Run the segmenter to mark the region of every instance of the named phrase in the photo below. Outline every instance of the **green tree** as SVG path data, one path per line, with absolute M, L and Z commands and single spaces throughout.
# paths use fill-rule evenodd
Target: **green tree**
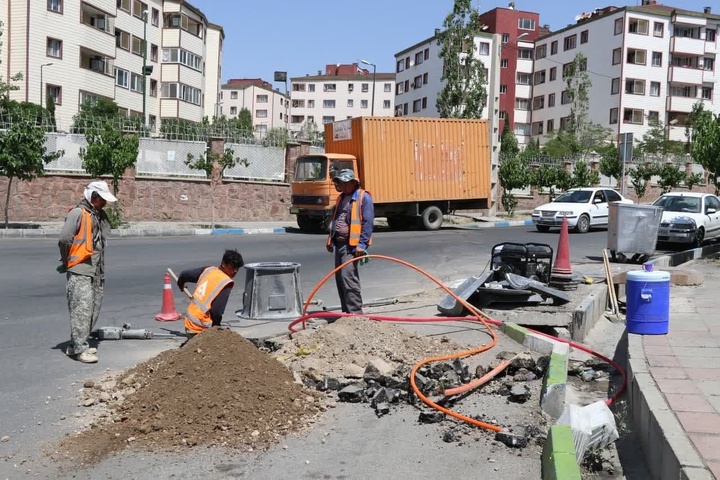
M 705 116 L 712 115 L 712 113 L 704 109 L 704 102 L 698 101 L 693 105 L 691 113 L 687 117 L 685 123 L 685 135 L 687 139 L 687 144 L 686 153 L 690 153 L 690 145 L 692 138 L 694 127 L 697 121 L 701 118 Z
M 471 0 L 454 0 L 453 9 L 446 17 L 443 23 L 443 31 L 438 34 L 440 49 L 439 56 L 445 64 L 441 79 L 446 82 L 437 96 L 436 107 L 441 118 L 481 118 L 487 100 L 486 81 L 483 64 L 475 54 L 475 37 L 482 32 L 482 25 L 479 19 L 479 12 L 471 6 Z
M 539 140 L 536 142 L 531 139 L 524 149 L 519 153 L 520 157 L 524 159 L 527 163 L 531 163 L 538 160 L 542 156 L 542 152 L 539 145 Z
M 630 169 L 629 176 L 631 180 L 631 183 L 637 196 L 639 201 L 645 196 L 647 183 L 656 172 L 656 168 L 651 165 L 638 164 L 634 168 Z
M 606 144 L 596 150 L 599 155 L 600 155 L 599 170 L 601 174 L 615 179 L 620 180 L 622 176 L 622 162 L 619 157 L 619 152 L 617 146 L 614 144 Z
M 670 192 L 680 186 L 687 178 L 687 174 L 684 168 L 681 169 L 679 166 L 673 163 L 664 163 L 664 164 L 656 166 L 655 174 L 659 176 L 658 183 L 662 190 L 662 193 Z
M 555 188 L 565 189 L 570 187 L 570 174 L 560 165 L 550 163 L 546 163 L 530 172 L 529 184 L 540 190 L 548 189 L 550 201 L 555 197 Z
M 689 191 L 693 191 L 692 190 L 694 186 L 702 184 L 704 178 L 702 174 L 698 173 L 694 173 L 690 172 L 692 173 L 688 173 L 684 182 Z
M 571 180 L 571 188 L 588 187 L 599 184 L 599 175 L 597 171 L 591 170 L 587 163 L 583 161 L 579 161 L 574 164 Z
M 543 153 L 547 156 L 555 159 L 568 158 L 577 154 L 580 149 L 575 134 L 566 130 L 558 130 L 553 138 L 543 145 Z
M 9 77 L 7 81 L 3 80 L 2 74 L 0 77 L 0 99 L 8 99 L 11 91 L 17 91 L 20 87 L 16 83 L 24 79 L 22 73 L 17 73 Z M 3 27 L 4 25 L 2 21 L 0 21 L 0 52 L 1 54 L 3 42 L 2 41 Z M 0 59 L 3 57 L 0 54 Z M 0 64 L 2 63 L 0 60 Z
M 54 132 L 56 129 L 56 118 L 55 114 L 56 110 L 56 106 L 54 97 L 52 95 L 48 95 L 46 99 L 46 107 L 49 123 L 49 130 Z
M 691 146 L 691 156 L 694 161 L 702 165 L 704 169 L 708 172 L 710 179 L 715 186 L 715 193 L 718 194 L 720 187 L 718 181 L 720 173 L 720 115 L 714 115 L 709 113 L 699 115 L 693 126 L 693 130 Z
M 224 176 L 224 171 L 237 165 L 249 166 L 248 160 L 235 157 L 234 151 L 230 148 L 226 148 L 222 154 L 217 152 L 207 151 L 206 154 L 196 157 L 192 154 L 188 154 L 185 163 L 188 167 L 194 170 L 203 171 L 210 181 L 211 217 L 211 228 L 215 228 L 215 210 L 214 205 L 215 191 L 215 187 Z
M 48 152 L 45 145 L 45 130 L 31 120 L 26 118 L 15 117 L 5 132 L 0 132 L 0 176 L 8 178 L 7 188 L 4 211 L 5 228 L 8 228 L 8 212 L 12 182 L 16 178 L 21 181 L 31 181 L 37 177 L 44 175 L 44 165 L 60 157 L 63 153 L 62 151 Z
M 163 119 L 160 128 L 160 134 L 165 139 L 174 140 L 207 141 L 207 130 L 202 124 L 183 119 Z
M 578 137 L 585 127 L 588 121 L 589 93 L 592 83 L 587 68 L 587 57 L 582 53 L 578 53 L 570 63 L 563 66 L 562 77 L 566 84 L 566 95 L 570 102 L 570 114 L 568 124 L 568 131 Z
M 285 148 L 289 139 L 288 131 L 285 128 L 277 127 L 268 130 L 262 140 L 262 145 L 268 147 L 280 147 Z
M 517 198 L 511 193 L 512 190 L 524 188 L 529 185 L 528 165 L 522 158 L 515 156 L 506 158 L 499 163 L 498 174 L 498 178 L 503 188 L 503 192 L 501 196 L 501 204 L 510 217 L 513 215 L 517 206 L 518 202 Z
M 253 132 L 253 121 L 252 114 L 249 109 L 243 107 L 240 111 L 238 117 L 236 118 L 236 122 L 238 129 L 246 135 L 251 136 Z
M 500 154 L 505 158 L 514 158 L 520 151 L 516 135 L 511 131 L 509 125 L 509 121 L 505 120 L 501 138 Z
M 680 142 L 674 141 L 667 139 L 667 130 L 661 121 L 653 121 L 650 125 L 650 127 L 643 136 L 638 146 L 638 152 L 642 155 L 678 155 L 684 153 L 684 145 Z

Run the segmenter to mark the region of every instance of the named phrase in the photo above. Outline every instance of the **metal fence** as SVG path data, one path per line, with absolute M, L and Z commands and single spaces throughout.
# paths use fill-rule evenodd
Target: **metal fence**
M 234 157 L 247 160 L 247 165 L 241 164 L 229 169 L 224 172 L 224 177 L 228 178 L 262 180 L 267 181 L 284 181 L 285 175 L 285 149 L 281 147 L 277 147 L 234 143 L 226 143 L 224 148 L 233 150 Z
M 64 152 L 62 156 L 56 160 L 47 164 L 44 169 L 49 172 L 59 173 L 63 172 L 70 173 L 86 173 L 82 166 L 82 161 L 79 155 L 80 150 L 87 147 L 87 142 L 85 136 L 80 134 L 46 133 L 45 146 L 48 152 L 54 152 L 61 150 Z
M 184 177 L 206 177 L 206 172 L 189 168 L 185 163 L 189 154 L 197 158 L 205 155 L 207 148 L 207 142 L 175 140 L 168 140 L 149 138 L 140 138 L 138 158 L 136 166 L 136 175 L 141 176 Z

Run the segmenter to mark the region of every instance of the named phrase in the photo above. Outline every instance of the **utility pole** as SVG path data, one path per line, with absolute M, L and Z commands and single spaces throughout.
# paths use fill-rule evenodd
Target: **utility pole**
M 143 33 L 143 61 L 142 80 L 143 84 L 142 89 L 142 107 L 143 127 L 147 127 L 146 104 L 147 82 L 147 30 L 148 10 L 143 10 L 143 20 L 144 24 Z
M 361 63 L 368 65 L 373 67 L 373 79 L 371 107 L 371 116 L 374 116 L 375 93 L 376 79 L 376 65 L 366 60 L 361 60 Z
M 45 92 L 43 78 L 43 69 L 44 67 L 53 65 L 53 63 L 47 63 L 40 65 L 40 101 L 39 103 L 41 108 L 43 107 L 43 103 L 45 95 Z

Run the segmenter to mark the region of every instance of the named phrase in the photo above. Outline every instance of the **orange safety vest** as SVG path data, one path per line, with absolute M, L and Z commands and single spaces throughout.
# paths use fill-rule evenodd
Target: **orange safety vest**
M 351 208 L 351 212 L 349 226 L 348 246 L 356 247 L 359 243 L 362 230 L 362 223 L 363 219 L 362 214 L 362 204 L 366 191 L 362 189 L 358 189 L 358 200 L 354 202 Z M 334 209 L 333 218 L 333 224 L 337 217 L 342 195 L 338 195 Z M 329 247 L 332 243 L 332 235 L 329 235 L 327 241 Z M 371 237 L 368 241 L 368 246 L 372 245 L 372 240 Z
M 68 255 L 67 268 L 70 268 L 83 262 L 90 258 L 93 252 L 93 244 L 92 225 L 93 221 L 91 213 L 81 207 L 81 214 L 80 227 L 75 235 Z
M 210 311 L 212 303 L 217 296 L 228 284 L 232 285 L 235 282 L 217 267 L 212 266 L 205 269 L 198 279 L 184 322 L 185 329 L 190 332 L 195 333 L 199 333 L 212 326 L 212 319 L 210 315 Z

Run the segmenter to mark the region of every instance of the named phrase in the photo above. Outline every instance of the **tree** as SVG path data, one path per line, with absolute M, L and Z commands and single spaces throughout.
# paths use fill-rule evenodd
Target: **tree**
M 599 175 L 597 171 L 592 171 L 586 162 L 582 161 L 577 161 L 574 165 L 571 181 L 571 188 L 584 187 L 588 187 L 599 184 Z
M 645 195 L 647 182 L 655 175 L 656 167 L 639 164 L 630 170 L 629 175 L 631 182 L 639 201 Z
M 525 188 L 529 182 L 528 167 L 526 162 L 518 156 L 504 158 L 499 165 L 498 172 L 498 178 L 503 188 L 503 192 L 501 198 L 501 204 L 510 217 L 513 215 L 518 203 L 517 199 L 511 192 L 511 190 Z
M 56 131 L 56 115 L 55 117 L 56 106 L 54 97 L 52 95 L 48 95 L 46 101 L 46 108 L 48 116 L 49 123 L 49 127 L 50 131 Z
M 441 118 L 481 118 L 487 100 L 486 81 L 483 64 L 475 54 L 475 38 L 482 30 L 482 25 L 479 19 L 479 12 L 471 6 L 471 0 L 454 0 L 453 10 L 446 17 L 443 23 L 443 31 L 438 34 L 440 49 L 439 56 L 444 63 L 444 70 L 440 80 L 446 82 L 437 96 L 436 107 Z
M 285 128 L 278 127 L 272 128 L 268 131 L 267 131 L 265 136 L 262 140 L 262 145 L 268 147 L 280 147 L 284 148 L 287 144 L 289 137 L 288 132 Z
M 584 54 L 578 53 L 570 63 L 563 66 L 562 77 L 566 84 L 566 95 L 570 102 L 570 114 L 568 124 L 568 131 L 578 137 L 580 132 L 582 132 L 586 126 L 589 106 L 589 91 L 592 85 L 591 79 L 587 70 L 587 59 Z
M 645 155 L 676 155 L 684 153 L 684 147 L 681 143 L 667 139 L 667 130 L 661 121 L 652 121 L 649 128 L 643 136 L 638 146 L 638 153 Z
M 572 132 L 565 130 L 557 130 L 555 137 L 548 141 L 543 147 L 543 152 L 547 157 L 558 159 L 571 157 L 579 152 L 579 147 L 576 136 Z
M 236 120 L 237 126 L 239 130 L 248 136 L 251 136 L 253 131 L 253 121 L 252 114 L 249 109 L 243 107 L 240 111 L 238 116 Z
M 683 183 L 687 178 L 687 174 L 685 170 L 680 168 L 679 166 L 673 163 L 666 163 L 657 166 L 654 173 L 659 176 L 658 184 L 661 188 L 663 193 L 669 192 L 675 189 Z
M 44 165 L 60 157 L 64 153 L 60 151 L 48 153 L 45 144 L 45 133 L 43 129 L 30 119 L 15 116 L 5 132 L 0 132 L 0 175 L 8 178 L 4 212 L 5 227 L 7 230 L 9 221 L 8 212 L 12 181 L 16 178 L 21 181 L 31 181 L 37 177 L 44 175 Z
M 699 119 L 705 116 L 712 115 L 712 113 L 704 109 L 704 102 L 698 101 L 693 105 L 691 113 L 687 117 L 685 123 L 685 135 L 688 141 L 687 146 L 686 153 L 690 153 L 690 144 L 692 140 L 693 131 L 695 125 Z
M 720 115 L 714 115 L 708 112 L 703 114 L 698 115 L 693 126 L 693 132 L 691 144 L 691 156 L 694 161 L 701 164 L 709 174 L 710 179 L 715 186 L 716 195 L 720 189 L 719 181 L 720 169 Z
M 514 158 L 520 151 L 516 135 L 511 131 L 509 125 L 509 121 L 505 120 L 501 138 L 500 154 L 504 158 Z
M 555 195 L 555 188 L 557 187 L 561 189 L 569 188 L 570 180 L 570 174 L 560 165 L 547 163 L 542 165 L 538 168 L 531 171 L 529 180 L 529 184 L 535 186 L 538 190 L 549 189 L 549 197 L 551 201 Z
M 617 146 L 614 144 L 607 144 L 597 149 L 597 153 L 600 155 L 599 170 L 601 174 L 615 179 L 620 180 L 622 176 L 622 162 L 619 157 L 619 152 Z
M 689 191 L 692 191 L 693 187 L 702 183 L 704 179 L 703 175 L 699 173 L 688 173 L 684 182 Z
M 190 169 L 203 171 L 210 180 L 210 184 L 211 190 L 210 194 L 211 198 L 211 228 L 215 228 L 214 190 L 217 184 L 223 177 L 226 170 L 237 165 L 242 165 L 247 167 L 249 163 L 247 159 L 236 158 L 234 152 L 231 148 L 226 148 L 223 153 L 209 151 L 204 155 L 196 157 L 192 154 L 188 154 L 185 163 Z M 218 168 L 216 171 L 216 164 Z
M 0 99 L 8 99 L 11 91 L 17 91 L 20 87 L 16 83 L 23 80 L 23 74 L 19 72 L 9 77 L 7 81 L 3 80 L 3 78 L 0 74 Z M 0 53 L 2 49 L 2 41 L 3 27 L 4 25 L 2 21 L 0 21 Z M 0 54 L 0 59 L 2 58 Z

